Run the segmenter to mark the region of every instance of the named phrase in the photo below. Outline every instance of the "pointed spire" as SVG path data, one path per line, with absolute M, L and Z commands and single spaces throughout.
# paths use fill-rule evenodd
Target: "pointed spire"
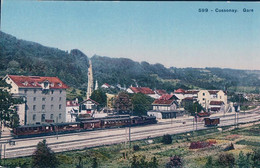
M 95 90 L 98 90 L 98 84 L 97 79 L 95 85 Z
M 93 80 L 92 65 L 91 60 L 89 60 L 88 76 L 88 82 L 87 95 L 87 99 L 89 99 L 92 93 L 93 89 Z

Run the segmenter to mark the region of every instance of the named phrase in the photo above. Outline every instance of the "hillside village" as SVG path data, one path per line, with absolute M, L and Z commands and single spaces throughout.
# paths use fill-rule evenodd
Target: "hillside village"
M 12 86 L 10 90 L 14 97 L 18 97 L 23 98 L 24 102 L 23 104 L 16 105 L 16 110 L 19 116 L 20 122 L 19 120 L 20 125 L 26 125 L 50 123 L 56 123 L 77 122 L 79 118 L 101 118 L 118 115 L 143 115 L 154 116 L 158 120 L 178 117 L 183 115 L 206 116 L 217 113 L 227 113 L 238 110 L 239 106 L 228 100 L 227 91 L 219 90 L 207 90 L 203 89 L 191 90 L 179 89 L 168 92 L 162 88 L 153 90 L 149 87 L 133 86 L 132 85 L 128 88 L 119 85 L 115 86 L 104 83 L 99 88 L 97 78 L 94 87 L 94 81 L 91 62 L 89 62 L 90 65 L 88 69 L 88 86 L 85 99 L 80 101 L 76 98 L 72 100 L 67 100 L 67 90 L 69 87 L 57 77 L 32 76 L 7 75 L 2 79 Z M 145 95 L 140 99 L 147 99 L 146 104 L 142 100 L 134 103 L 131 97 L 136 94 Z M 116 94 L 106 93 L 107 90 L 116 88 L 120 91 Z M 103 95 L 103 99 L 99 98 Z M 119 102 L 123 100 L 126 102 Z M 138 111 L 141 107 L 143 109 Z

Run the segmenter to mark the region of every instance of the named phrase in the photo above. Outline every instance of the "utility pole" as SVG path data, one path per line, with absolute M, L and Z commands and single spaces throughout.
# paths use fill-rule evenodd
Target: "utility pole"
M 58 124 L 57 126 L 58 122 L 58 115 L 56 118 L 56 134 L 58 140 Z
M 131 147 L 131 112 L 133 115 L 133 105 L 132 103 L 132 107 L 129 117 L 130 122 L 129 129 L 129 150 Z
M 4 144 L 4 166 L 5 164 L 5 154 L 6 148 L 6 144 Z
M 196 132 L 197 130 L 197 104 L 196 106 L 196 110 L 195 114 L 196 118 Z
M 126 137 L 125 142 L 125 159 L 126 159 L 127 147 L 126 149 L 127 141 L 127 126 L 125 129 L 125 139 Z

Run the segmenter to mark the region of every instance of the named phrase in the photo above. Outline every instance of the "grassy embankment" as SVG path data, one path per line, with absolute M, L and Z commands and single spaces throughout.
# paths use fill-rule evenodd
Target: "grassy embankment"
M 132 146 L 137 145 L 141 148 L 135 152 L 132 147 L 129 151 L 128 144 L 124 143 L 110 146 L 106 146 L 76 151 L 65 152 L 56 154 L 57 157 L 60 163 L 59 168 L 71 167 L 76 167 L 79 161 L 79 157 L 81 157 L 83 162 L 84 167 L 91 167 L 94 156 L 97 160 L 99 167 L 111 167 L 115 168 L 130 167 L 131 163 L 131 159 L 134 155 L 138 157 L 145 156 L 148 162 L 154 156 L 158 159 L 159 167 L 165 167 L 166 164 L 171 156 L 177 155 L 181 157 L 185 167 L 192 167 L 197 168 L 204 167 L 208 156 L 212 156 L 215 163 L 220 153 L 232 153 L 237 158 L 240 151 L 244 153 L 248 153 L 253 151 L 253 149 L 260 148 L 260 124 L 247 127 L 231 130 L 230 127 L 224 127 L 222 132 L 214 128 L 207 130 L 203 130 L 191 133 L 172 135 L 173 140 L 172 144 L 166 145 L 161 142 L 161 137 L 152 139 L 153 142 L 146 140 L 132 142 Z M 26 167 L 30 167 L 31 157 L 24 157 L 26 158 L 8 159 L 4 162 L 8 167 L 17 166 Z M 205 141 L 203 142 L 215 141 L 214 145 L 205 148 L 197 149 L 189 149 L 191 143 L 196 141 Z M 235 148 L 234 150 L 224 151 L 225 147 L 231 144 L 232 142 Z M 127 152 L 127 158 L 123 157 Z

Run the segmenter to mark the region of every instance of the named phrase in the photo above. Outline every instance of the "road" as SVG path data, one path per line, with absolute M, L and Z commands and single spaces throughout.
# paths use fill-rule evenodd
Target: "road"
M 16 139 L 11 139 L 11 137 L 6 137 L 0 141 L 1 143 L 5 144 L 5 153 L 2 149 L 2 158 L 12 158 L 32 155 L 35 149 L 38 142 L 46 139 L 49 146 L 55 152 L 59 152 L 87 148 L 105 145 L 108 145 L 125 142 L 128 137 L 128 128 L 113 128 L 115 129 L 99 130 L 91 131 L 75 133 L 58 135 L 46 136 L 30 138 Z M 196 129 L 196 127 L 193 123 L 193 118 L 187 118 L 168 120 L 151 125 L 136 127 L 131 127 L 131 139 L 132 141 L 136 140 L 147 139 L 147 137 L 156 137 L 161 136 L 165 134 L 174 134 L 188 132 Z M 260 109 L 258 108 L 257 110 L 245 113 L 239 114 L 239 123 L 243 123 L 260 120 Z M 234 124 L 234 114 L 230 114 L 223 116 L 222 114 L 220 120 L 221 124 L 218 126 L 225 126 Z M 198 122 L 197 125 L 197 130 L 207 129 L 209 128 L 205 127 L 203 122 Z M 11 145 L 6 142 L 10 139 L 15 142 L 15 145 Z M 183 122 L 187 122 L 184 125 Z M 4 147 L 1 148 L 4 149 Z

